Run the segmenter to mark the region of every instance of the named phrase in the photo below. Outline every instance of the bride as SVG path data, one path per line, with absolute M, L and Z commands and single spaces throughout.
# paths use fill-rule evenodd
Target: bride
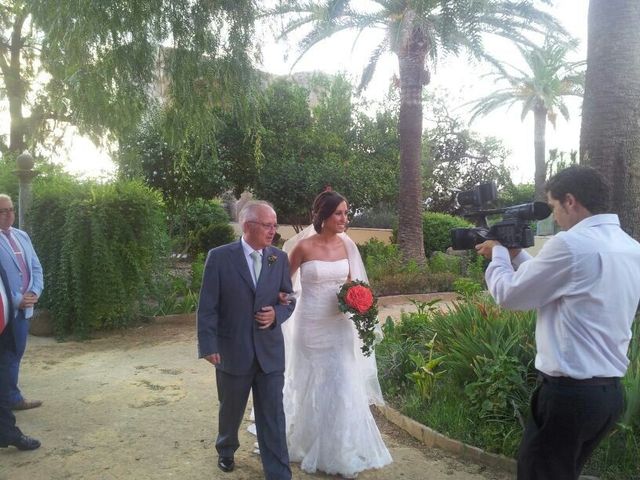
M 363 264 L 356 246 L 345 233 L 348 207 L 345 198 L 336 192 L 326 190 L 316 198 L 313 205 L 313 224 L 285 244 L 284 250 L 289 252 L 291 270 L 294 281 L 299 287 L 299 296 L 294 314 L 284 325 L 286 360 L 284 398 L 290 459 L 294 462 L 300 462 L 302 470 L 311 473 L 319 470 L 329 474 L 339 474 L 346 478 L 354 478 L 363 470 L 383 467 L 392 461 L 369 408 L 372 403 L 383 404 L 374 356 L 364 357 L 360 349 L 361 343 L 354 326 L 346 314 L 339 312 L 336 294 L 346 280 L 367 280 Z

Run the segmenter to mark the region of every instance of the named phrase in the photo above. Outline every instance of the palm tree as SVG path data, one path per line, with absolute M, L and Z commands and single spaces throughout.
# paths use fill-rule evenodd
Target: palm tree
M 486 115 L 498 108 L 518 103 L 522 104 L 521 121 L 531 112 L 534 114 L 535 200 L 545 201 L 544 184 L 546 180 L 546 151 L 545 140 L 547 119 L 556 128 L 557 111 L 568 121 L 569 112 L 564 100 L 568 95 L 583 96 L 584 74 L 580 69 L 586 62 L 567 62 L 567 53 L 576 46 L 575 42 L 561 42 L 549 35 L 543 46 L 530 48 L 520 46 L 519 50 L 527 65 L 528 71 L 517 68 L 507 64 L 492 62 L 498 71 L 495 75 L 496 79 L 508 82 L 509 86 L 496 91 L 487 96 L 476 101 L 472 113 L 472 120 L 481 115 Z
M 423 106 L 422 101 L 423 87 L 430 83 L 430 70 L 440 55 L 447 54 L 457 55 L 464 49 L 479 59 L 484 55 L 483 34 L 491 34 L 510 39 L 521 44 L 529 44 L 525 34 L 532 31 L 542 33 L 550 29 L 562 30 L 556 21 L 548 14 L 534 7 L 532 0 L 370 0 L 368 10 L 355 10 L 349 0 L 301 1 L 282 1 L 272 13 L 287 16 L 283 36 L 305 27 L 309 29 L 300 44 L 300 58 L 315 45 L 337 32 L 351 30 L 359 33 L 369 29 L 383 29 L 386 34 L 381 43 L 375 47 L 362 77 L 361 87 L 365 87 L 372 76 L 377 62 L 383 53 L 390 52 L 397 56 L 399 64 L 400 107 L 399 114 L 400 168 L 399 224 L 398 235 L 399 246 L 405 260 L 412 259 L 420 263 L 424 262 L 422 223 L 421 159 Z
M 640 3 L 636 0 L 591 0 L 589 5 L 587 65 L 581 130 L 580 151 L 581 162 L 597 168 L 613 187 L 612 210 L 619 214 L 622 227 L 635 238 L 640 239 L 640 57 Z

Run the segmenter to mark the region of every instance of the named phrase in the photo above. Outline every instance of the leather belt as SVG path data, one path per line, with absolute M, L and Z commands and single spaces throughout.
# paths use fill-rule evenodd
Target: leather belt
M 557 377 L 548 375 L 538 371 L 539 375 L 539 379 L 543 382 L 547 382 L 552 384 L 572 386 L 598 386 L 617 385 L 621 382 L 619 377 L 595 377 L 583 379 L 573 379 L 575 378 L 561 376 Z

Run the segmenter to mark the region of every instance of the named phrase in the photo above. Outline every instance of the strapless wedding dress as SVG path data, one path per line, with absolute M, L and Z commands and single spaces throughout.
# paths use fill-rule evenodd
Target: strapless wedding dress
M 300 462 L 302 470 L 312 473 L 318 470 L 330 474 L 340 474 L 346 477 L 353 477 L 363 470 L 382 467 L 392 461 L 370 410 L 364 379 L 359 370 L 354 343 L 355 330 L 349 318 L 338 310 L 337 293 L 349 275 L 349 263 L 346 259 L 337 261 L 307 261 L 300 266 L 301 295 L 296 310 L 295 321 L 292 325 L 292 351 L 288 351 L 284 396 L 289 453 L 291 461 Z

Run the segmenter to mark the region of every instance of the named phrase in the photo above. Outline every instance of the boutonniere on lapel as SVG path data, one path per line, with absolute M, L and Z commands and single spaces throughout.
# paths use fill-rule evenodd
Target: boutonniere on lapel
M 272 265 L 277 261 L 277 256 L 274 254 L 267 256 L 267 258 L 268 266 L 270 267 Z

